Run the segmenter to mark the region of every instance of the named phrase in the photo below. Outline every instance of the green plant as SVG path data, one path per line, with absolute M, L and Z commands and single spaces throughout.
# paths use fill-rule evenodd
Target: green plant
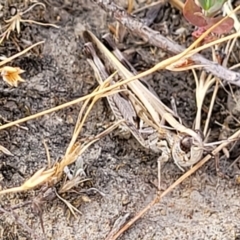
M 197 31 L 193 32 L 193 36 L 197 37 L 197 38 L 204 32 L 216 23 L 223 19 L 223 16 L 218 16 L 218 14 L 221 10 L 223 5 L 226 1 L 227 0 L 196 0 L 196 2 L 193 0 L 187 0 L 184 5 L 183 12 L 184 17 L 192 24 L 198 27 Z M 232 18 L 229 17 L 225 20 L 214 29 L 213 29 L 212 33 L 219 34 L 217 35 L 229 33 L 231 30 L 233 26 L 234 22 Z

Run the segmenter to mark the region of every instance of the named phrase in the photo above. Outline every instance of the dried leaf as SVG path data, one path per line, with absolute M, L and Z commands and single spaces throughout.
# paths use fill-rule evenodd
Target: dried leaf
M 1 68 L 1 74 L 3 78 L 3 80 L 9 84 L 11 86 L 17 87 L 19 82 L 24 82 L 25 80 L 21 78 L 19 74 L 23 73 L 25 71 L 17 67 L 3 66 L 5 67 Z
M 183 14 L 186 19 L 192 24 L 202 29 L 200 31 L 204 30 L 203 32 L 205 31 L 224 18 L 222 16 L 216 17 L 211 17 L 205 16 L 202 12 L 203 9 L 196 4 L 194 0 L 187 0 L 184 6 L 183 10 Z M 234 22 L 232 18 L 229 17 L 226 19 L 212 31 L 213 33 L 220 34 L 225 34 L 230 32 L 234 24 Z M 194 35 L 201 35 L 201 33 L 197 31 Z
M 214 28 L 212 32 L 218 34 L 225 34 L 230 32 L 233 27 L 234 23 L 234 20 L 231 18 L 229 17 L 226 19 L 220 24 L 215 28 Z M 218 17 L 214 18 L 209 18 L 208 20 L 208 24 L 207 29 L 209 28 L 224 18 L 221 16 Z
M 187 0 L 185 4 L 184 3 L 183 13 L 184 17 L 191 23 L 196 26 L 201 27 L 206 26 L 207 24 L 207 23 L 204 16 L 203 16 L 201 8 L 193 1 L 195 0 Z

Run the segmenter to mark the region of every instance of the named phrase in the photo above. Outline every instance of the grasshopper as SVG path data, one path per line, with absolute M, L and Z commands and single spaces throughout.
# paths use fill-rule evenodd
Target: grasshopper
M 190 167 L 201 159 L 203 154 L 203 142 L 201 134 L 197 131 L 187 128 L 181 124 L 176 115 L 171 109 L 164 105 L 154 92 L 152 92 L 147 83 L 142 79 L 137 79 L 121 86 L 122 92 L 107 97 L 110 106 L 117 120 L 124 119 L 124 124 L 138 141 L 143 146 L 160 154 L 159 161 L 167 161 L 170 157 L 181 170 L 186 167 Z M 129 79 L 138 73 L 115 46 L 113 41 L 109 37 L 105 37 L 105 46 L 91 31 L 83 31 L 83 38 L 85 42 L 85 53 L 89 63 L 93 69 L 98 80 L 99 84 L 103 84 L 112 72 L 116 71 L 121 79 Z M 143 129 L 143 125 L 147 126 L 148 130 Z M 165 126 L 166 121 L 171 128 Z M 111 84 L 115 84 L 115 80 L 112 80 Z

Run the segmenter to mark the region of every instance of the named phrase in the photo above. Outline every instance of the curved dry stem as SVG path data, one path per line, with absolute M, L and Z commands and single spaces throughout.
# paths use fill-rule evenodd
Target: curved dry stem
M 43 23 L 36 21 L 28 19 L 22 19 L 21 22 L 29 23 L 33 23 L 37 25 L 46 26 L 50 26 L 55 28 L 59 28 L 61 27 L 54 24 L 48 23 Z
M 104 91 L 100 96 L 98 88 L 97 88 L 94 93 L 89 95 L 91 96 L 85 99 L 87 103 L 93 98 L 93 99 L 85 114 L 83 116 L 83 112 L 87 105 L 87 104 L 84 104 L 84 108 L 80 113 L 73 136 L 65 155 L 60 163 L 56 163 L 53 167 L 47 170 L 43 168 L 37 171 L 31 178 L 27 180 L 19 187 L 7 189 L 0 192 L 2 194 L 25 191 L 32 189 L 47 182 L 49 185 L 56 184 L 61 178 L 64 168 L 69 165 L 76 161 L 79 155 L 80 155 L 91 145 L 107 134 L 118 126 L 123 121 L 120 121 L 114 124 L 109 128 L 91 139 L 90 139 L 82 144 L 74 144 L 82 127 L 90 111 L 98 99 L 105 96 L 109 94 L 108 92 L 104 93 Z M 99 89 L 104 88 L 104 84 Z
M 65 203 L 71 212 L 74 217 L 77 218 L 77 215 L 76 217 L 75 211 L 78 212 L 81 216 L 82 213 L 68 201 L 63 198 L 58 194 L 56 190 L 55 189 L 55 193 L 58 198 Z
M 45 10 L 46 8 L 45 4 L 41 3 L 42 2 L 38 2 L 32 5 L 27 9 L 25 11 L 21 12 L 21 15 L 23 15 L 30 11 L 35 7 L 39 5 L 41 5 Z

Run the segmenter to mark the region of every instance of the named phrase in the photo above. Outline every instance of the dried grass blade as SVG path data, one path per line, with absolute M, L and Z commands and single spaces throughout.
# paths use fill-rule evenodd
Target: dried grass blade
M 38 42 L 34 44 L 20 52 L 0 62 L 0 66 L 2 66 L 7 63 L 20 56 L 21 56 L 33 48 L 39 45 L 44 43 L 44 41 L 39 41 L 41 42 Z

